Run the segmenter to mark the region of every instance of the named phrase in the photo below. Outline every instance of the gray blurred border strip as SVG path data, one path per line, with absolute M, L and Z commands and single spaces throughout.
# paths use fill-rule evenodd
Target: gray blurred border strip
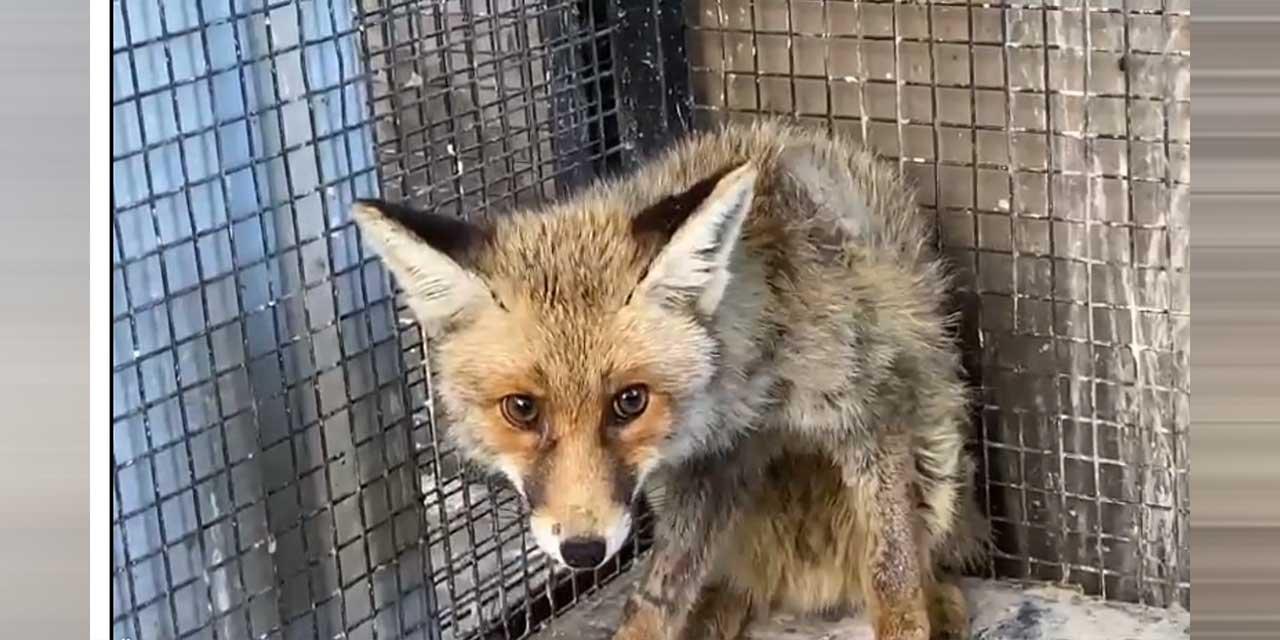
M 1280 129 L 1280 4 L 1270 0 L 1201 0 L 1193 19 L 1196 52 L 1193 85 L 1196 147 L 1193 156 L 1193 210 L 1197 216 L 1191 253 L 1196 269 L 1192 364 L 1196 392 L 1192 401 L 1193 492 L 1193 633 L 1196 638 L 1274 638 L 1280 626 L 1280 549 L 1280 501 L 1276 500 L 1280 477 L 1277 453 L 1280 449 L 1280 279 Z
M 88 625 L 88 379 L 88 245 L 89 29 L 87 2 L 0 2 L 0 183 L 5 202 L 0 231 L 0 324 L 0 406 L 4 407 L 0 428 L 0 574 L 0 615 L 6 637 L 85 638 Z

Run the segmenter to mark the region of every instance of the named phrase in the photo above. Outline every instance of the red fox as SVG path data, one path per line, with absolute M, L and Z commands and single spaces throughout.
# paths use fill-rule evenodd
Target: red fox
M 827 613 L 864 608 L 881 640 L 968 638 L 968 607 L 950 575 L 983 557 L 988 529 L 972 493 L 973 464 L 964 449 L 967 400 L 945 308 L 948 274 L 931 247 L 931 227 L 897 170 L 850 142 L 786 123 L 767 121 L 690 136 L 624 179 L 602 182 L 560 202 L 476 224 L 374 200 L 357 202 L 353 213 L 364 235 L 392 271 L 429 340 L 433 376 L 452 437 L 468 455 L 509 477 L 530 506 L 532 532 L 541 550 L 571 568 L 596 568 L 616 554 L 632 529 L 632 505 L 644 494 L 659 518 L 648 568 L 626 606 L 616 640 L 738 639 L 751 619 L 774 612 Z

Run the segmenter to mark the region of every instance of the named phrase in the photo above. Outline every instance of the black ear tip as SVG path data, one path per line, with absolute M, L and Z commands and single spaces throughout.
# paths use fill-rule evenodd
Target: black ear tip
M 389 221 L 438 250 L 455 259 L 462 259 L 467 252 L 485 239 L 487 230 L 464 220 L 427 211 L 418 210 L 404 203 L 395 203 L 375 198 L 355 199 L 353 206 L 356 218 L 378 218 Z
M 354 200 L 352 208 L 359 218 L 362 212 L 365 217 L 374 216 L 389 219 L 405 225 L 411 225 L 414 220 L 422 218 L 425 214 L 412 208 L 405 204 L 393 202 L 377 198 L 362 198 Z
M 383 200 L 375 198 L 359 198 L 354 200 L 352 206 L 356 208 L 368 208 L 382 210 L 388 207 L 389 203 Z

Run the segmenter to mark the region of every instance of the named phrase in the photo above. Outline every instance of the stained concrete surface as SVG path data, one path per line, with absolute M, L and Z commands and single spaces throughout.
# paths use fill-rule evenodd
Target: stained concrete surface
M 1102 601 L 1080 595 L 1078 591 L 1049 585 L 970 579 L 964 585 L 972 606 L 974 640 L 1176 640 L 1190 637 L 1190 614 L 1182 608 L 1165 609 Z M 616 580 L 576 605 L 534 637 L 538 640 L 608 640 L 616 625 L 634 574 Z M 754 626 L 747 636 L 749 640 L 875 640 L 871 630 L 864 619 L 854 618 L 832 621 L 780 617 Z

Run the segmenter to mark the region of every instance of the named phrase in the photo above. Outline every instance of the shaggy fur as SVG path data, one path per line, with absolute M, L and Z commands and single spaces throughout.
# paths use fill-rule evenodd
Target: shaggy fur
M 660 526 L 648 572 L 629 603 L 617 639 L 737 638 L 751 617 L 779 610 L 830 612 L 866 606 L 881 640 L 968 637 L 963 599 L 937 570 L 979 558 L 987 530 L 971 495 L 972 465 L 963 449 L 966 400 L 943 306 L 948 278 L 931 249 L 931 231 L 898 173 L 863 149 L 824 134 L 772 122 L 692 136 L 624 180 L 602 183 L 542 210 L 515 213 L 481 228 L 375 201 L 358 204 L 355 218 L 396 276 L 430 339 L 434 379 L 454 438 L 473 458 L 505 473 L 530 502 L 535 539 L 551 556 L 562 559 L 566 541 L 599 540 L 614 554 L 631 528 L 630 505 L 642 491 L 659 514 Z M 616 393 L 639 384 L 649 391 L 644 413 L 624 423 L 610 416 Z M 537 400 L 537 421 L 517 428 L 501 408 L 512 393 Z

